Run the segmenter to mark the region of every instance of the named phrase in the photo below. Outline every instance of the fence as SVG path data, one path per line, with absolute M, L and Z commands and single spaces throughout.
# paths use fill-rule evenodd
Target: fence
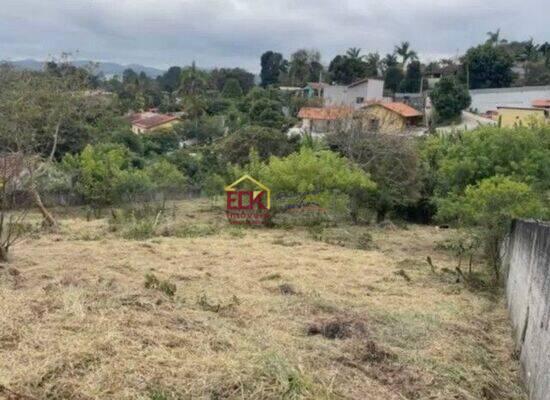
M 514 333 L 515 340 L 522 367 L 523 377 L 531 400 L 550 400 L 550 244 L 550 223 L 546 223 L 534 221 L 516 220 L 513 224 L 510 234 L 503 247 L 503 266 L 506 272 L 506 292 L 509 311 Z

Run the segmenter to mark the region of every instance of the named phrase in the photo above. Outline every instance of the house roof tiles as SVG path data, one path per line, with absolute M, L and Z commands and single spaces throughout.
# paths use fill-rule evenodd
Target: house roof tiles
M 299 110 L 298 117 L 302 119 L 323 120 L 334 120 L 341 119 L 353 113 L 353 109 L 348 107 L 329 107 L 325 108 L 317 107 L 304 107 Z

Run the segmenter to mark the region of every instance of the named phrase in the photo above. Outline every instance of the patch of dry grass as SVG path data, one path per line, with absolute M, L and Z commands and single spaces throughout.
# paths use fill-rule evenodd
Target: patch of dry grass
M 450 234 L 432 227 L 410 226 L 408 230 L 371 228 L 373 247 L 369 250 L 348 248 L 316 240 L 306 230 L 248 229 L 229 227 L 223 220 L 223 210 L 212 209 L 206 201 L 179 202 L 170 218 L 160 227 L 209 226 L 214 229 L 187 229 L 185 234 L 160 236 L 145 240 L 126 240 L 109 230 L 106 219 L 87 221 L 84 214 L 69 212 L 61 222 L 61 231 L 26 240 L 14 249 L 11 274 L 6 266 L 0 267 L 0 385 L 37 399 L 361 399 L 526 399 L 519 384 L 510 331 L 501 299 L 483 295 L 432 272 L 425 260 L 429 254 L 437 268 L 453 269 L 455 262 L 446 251 L 433 249 L 435 242 Z M 176 286 L 173 296 L 144 287 L 144 277 L 149 274 Z

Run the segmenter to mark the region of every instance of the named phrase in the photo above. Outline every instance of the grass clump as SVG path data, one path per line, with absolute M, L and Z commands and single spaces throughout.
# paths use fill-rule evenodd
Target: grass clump
M 204 292 L 198 299 L 197 303 L 202 310 L 211 312 L 218 313 L 225 310 L 231 309 L 237 306 L 241 303 L 239 298 L 233 294 L 232 298 L 228 302 L 224 304 L 220 302 L 212 302 Z
M 270 391 L 277 395 L 279 399 L 286 399 L 290 400 L 297 399 L 301 399 L 311 394 L 311 384 L 301 371 L 290 364 L 285 358 L 278 354 L 274 353 L 269 353 L 262 358 L 261 369 L 257 372 L 259 380 L 266 381 L 271 387 Z
M 167 280 L 160 280 L 153 274 L 145 274 L 145 280 L 144 287 L 147 289 L 153 289 L 158 290 L 166 294 L 167 296 L 172 297 L 175 295 L 177 289 L 176 285 L 172 283 Z
M 112 232 L 119 232 L 123 238 L 133 240 L 143 240 L 154 236 L 157 227 L 161 220 L 164 209 L 160 206 L 156 206 L 146 203 L 146 204 L 125 209 L 117 210 L 112 210 L 109 220 L 109 227 Z
M 351 227 L 344 228 L 338 227 L 325 228 L 321 226 L 314 227 L 311 227 L 308 231 L 313 239 L 324 242 L 328 244 L 349 248 L 365 250 L 369 250 L 375 248 L 371 234 L 363 229 L 359 228 Z
M 163 236 L 174 236 L 180 238 L 191 238 L 204 237 L 209 236 L 215 234 L 218 230 L 216 226 L 204 224 L 196 224 L 192 225 L 188 225 L 173 227 L 166 227 L 162 233 Z

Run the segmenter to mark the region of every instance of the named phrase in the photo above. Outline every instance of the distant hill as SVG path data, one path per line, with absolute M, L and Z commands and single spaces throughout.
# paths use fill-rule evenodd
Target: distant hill
M 99 66 L 98 70 L 108 77 L 115 75 L 122 75 L 124 70 L 130 68 L 139 73 L 144 72 L 150 77 L 155 78 L 166 71 L 157 68 L 144 66 L 139 64 L 132 64 L 126 65 L 110 62 L 99 62 Z M 33 70 L 40 70 L 43 68 L 44 62 L 39 61 L 32 59 L 24 59 L 26 60 L 10 61 L 6 61 L 17 68 Z M 77 60 L 72 62 L 72 64 L 79 67 L 87 65 L 91 62 L 88 60 Z

